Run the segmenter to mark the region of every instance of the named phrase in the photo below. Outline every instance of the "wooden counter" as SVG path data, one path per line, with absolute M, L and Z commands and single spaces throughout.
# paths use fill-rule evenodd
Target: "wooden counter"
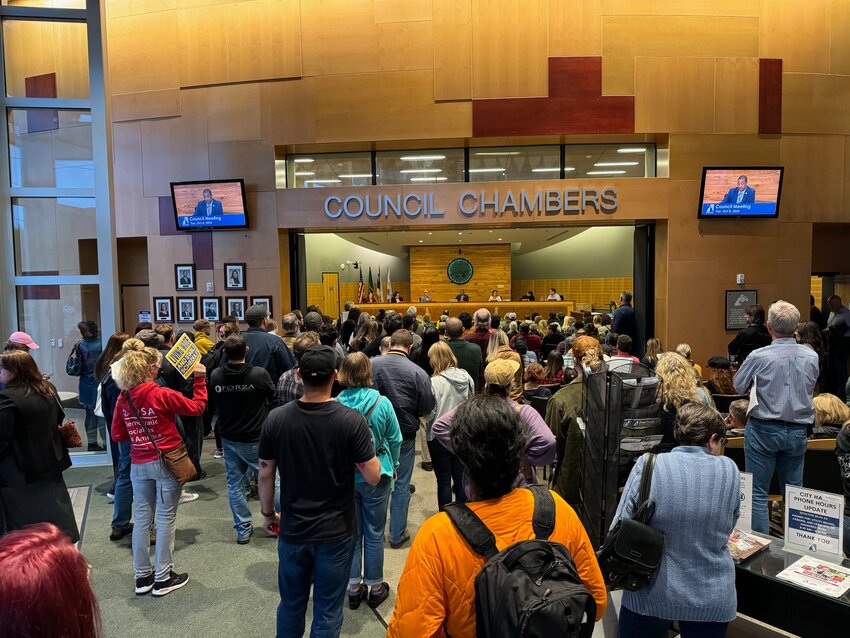
M 550 302 L 544 301 L 463 302 L 411 302 L 406 301 L 399 303 L 358 304 L 359 308 L 373 316 L 381 309 L 397 311 L 404 314 L 411 305 L 416 307 L 418 315 L 430 314 L 432 320 L 436 321 L 445 310 L 449 310 L 449 315 L 455 317 L 464 312 L 473 313 L 483 307 L 502 317 L 509 312 L 515 312 L 520 319 L 535 312 L 546 317 L 552 312 L 568 314 L 575 309 L 575 301 Z

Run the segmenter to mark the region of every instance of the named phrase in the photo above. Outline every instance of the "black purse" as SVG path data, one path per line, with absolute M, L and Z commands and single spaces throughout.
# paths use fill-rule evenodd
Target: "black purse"
M 654 513 L 655 505 L 649 498 L 652 475 L 656 459 L 656 454 L 648 454 L 641 481 L 639 506 L 632 518 L 622 518 L 607 536 L 603 545 L 597 553 L 597 558 L 604 578 L 609 590 L 621 589 L 636 591 L 648 585 L 663 559 L 665 537 L 662 533 L 648 524 Z

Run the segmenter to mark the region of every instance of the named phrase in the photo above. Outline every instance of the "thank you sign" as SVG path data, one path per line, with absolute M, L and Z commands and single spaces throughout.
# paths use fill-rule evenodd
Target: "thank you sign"
M 838 562 L 842 561 L 843 518 L 844 496 L 787 485 L 785 503 L 785 549 L 794 552 L 831 558 Z

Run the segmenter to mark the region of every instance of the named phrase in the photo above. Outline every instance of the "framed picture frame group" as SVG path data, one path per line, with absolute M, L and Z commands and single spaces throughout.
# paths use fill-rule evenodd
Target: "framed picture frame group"
M 246 267 L 245 263 L 224 263 L 224 284 L 225 290 L 243 291 L 247 289 L 246 280 Z
M 252 296 L 250 299 L 250 305 L 261 305 L 265 306 L 267 310 L 270 317 L 273 317 L 272 296 L 268 295 L 262 296 Z
M 230 297 L 230 296 L 226 298 L 226 314 L 236 317 L 240 321 L 244 321 L 248 301 L 246 296 L 236 296 Z
M 222 316 L 222 298 L 217 296 L 215 297 L 201 297 L 200 302 L 200 306 L 201 318 L 213 322 L 220 321 Z
M 174 298 L 169 296 L 170 297 L 153 297 L 153 306 L 154 310 L 153 317 L 155 323 L 170 323 L 174 321 Z
M 175 287 L 178 292 L 183 291 L 196 291 L 196 276 L 195 263 L 191 264 L 175 264 Z

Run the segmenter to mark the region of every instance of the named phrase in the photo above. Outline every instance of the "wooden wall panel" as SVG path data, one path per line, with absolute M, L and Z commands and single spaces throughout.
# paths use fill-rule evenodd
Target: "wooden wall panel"
M 378 70 L 378 32 L 375 20 L 374 0 L 309 0 L 301 4 L 301 27 L 303 76 L 320 76 L 333 74 L 373 72 Z
M 157 120 L 146 120 L 141 123 L 144 196 L 170 196 L 169 182 L 207 179 L 209 175 L 206 111 L 206 97 L 204 89 L 180 91 L 182 117 Z
M 434 100 L 463 100 L 472 98 L 472 9 L 471 0 L 433 0 L 434 56 Z
M 486 300 L 494 288 L 498 290 L 504 300 L 511 295 L 511 249 L 509 245 L 488 245 L 411 247 L 409 259 L 411 292 L 417 299 L 423 290 L 428 289 L 433 299 L 453 299 L 458 293 L 460 289 L 464 289 L 471 299 Z M 472 263 L 474 271 L 472 279 L 462 286 L 454 284 L 449 281 L 446 269 L 451 260 L 459 257 L 467 259 Z
M 209 171 L 211 179 L 223 179 L 244 178 L 247 191 L 275 191 L 274 147 L 261 145 L 259 141 L 235 141 L 233 142 L 214 142 L 209 144 Z
M 548 289 L 554 287 L 558 293 L 562 295 L 566 301 L 573 301 L 578 306 L 607 307 L 610 301 L 616 301 L 623 290 L 633 290 L 633 277 L 628 277 L 612 278 L 554 279 L 519 280 L 512 280 L 511 293 L 511 299 L 518 300 L 529 290 L 533 290 L 537 300 L 545 300 L 548 293 Z
M 585 0 L 581 2 L 565 2 L 561 0 L 549 0 L 548 5 L 548 53 L 549 57 L 562 56 L 598 56 L 602 54 L 601 19 L 603 0 Z
M 782 123 L 784 133 L 829 133 L 850 134 L 850 76 L 794 73 L 783 73 Z
M 824 136 L 784 135 L 781 139 L 781 163 L 785 168 L 780 208 L 781 219 L 785 221 L 847 221 L 844 210 L 845 171 L 844 162 L 846 137 L 840 136 Z
M 178 0 L 110 0 L 106 5 L 108 19 L 111 19 L 156 12 L 178 8 Z
M 394 71 L 434 69 L 434 29 L 431 21 L 417 21 L 415 22 L 385 22 L 377 25 L 378 37 L 378 67 L 380 71 Z
M 710 58 L 637 58 L 635 70 L 635 132 L 714 132 L 714 60 Z
M 471 135 L 471 103 L 451 103 L 435 104 L 433 97 L 433 71 L 406 71 L 364 74 L 315 77 L 316 142 L 397 139 L 418 139 L 436 137 L 467 137 Z
M 225 7 L 221 6 L 202 6 L 181 9 L 178 14 L 178 68 L 181 87 L 198 86 L 223 83 L 227 82 L 226 36 L 228 28 Z
M 758 62 L 759 66 L 759 80 L 758 84 L 759 102 L 759 112 L 758 117 L 759 121 L 758 132 L 762 134 L 782 134 L 782 107 L 783 61 L 779 59 L 760 58 Z
M 176 62 L 178 55 L 178 11 L 162 11 L 141 17 L 132 16 L 109 20 L 109 57 L 110 89 L 113 95 L 127 94 L 179 88 L 179 68 Z M 195 40 L 201 40 L 199 32 L 199 25 L 195 25 Z
M 207 108 L 208 138 L 210 142 L 250 140 L 257 140 L 261 138 L 260 113 L 260 84 L 256 83 L 230 85 L 207 88 Z
M 262 143 L 267 145 L 302 144 L 317 142 L 316 132 L 315 85 L 313 77 L 304 79 L 260 84 L 260 122 Z
M 158 200 L 154 198 L 145 198 L 143 188 L 141 123 L 137 122 L 115 123 L 112 128 L 113 156 L 113 187 L 115 195 L 113 201 L 117 237 L 148 236 L 158 234 Z
M 846 0 L 832 0 L 830 18 L 830 36 L 829 40 L 830 50 L 830 58 L 829 73 L 850 75 L 850 36 L 850 2 Z
M 432 0 L 374 0 L 374 11 L 375 21 L 377 24 L 394 22 L 417 21 L 427 21 L 432 19 L 433 13 Z
M 747 17 L 676 16 L 602 16 L 603 95 L 634 95 L 634 59 L 641 56 L 698 57 L 757 57 L 759 53 L 759 19 Z
M 714 129 L 716 133 L 757 133 L 759 121 L 759 61 L 751 58 L 716 58 L 715 62 L 714 85 Z
M 702 0 L 602 0 L 602 14 L 607 15 L 648 15 L 671 16 L 680 15 L 734 17 L 760 17 L 760 0 L 715 0 L 709 3 Z
M 116 122 L 180 116 L 180 100 L 179 89 L 168 89 L 118 95 L 112 95 L 112 121 Z
M 248 202 L 248 213 L 250 220 L 250 230 L 242 232 L 238 231 L 213 232 L 213 246 L 216 269 L 222 269 L 223 263 L 238 262 L 245 262 L 248 269 L 247 280 L 248 286 L 252 288 L 251 273 L 253 268 L 279 268 L 278 228 L 275 216 L 275 194 L 267 192 L 249 192 L 247 196 Z M 276 294 L 277 284 L 266 291 L 256 291 L 248 294 Z
M 780 165 L 780 144 L 778 138 L 766 138 L 755 135 L 700 135 L 674 134 L 669 137 L 670 180 L 701 180 L 702 166 L 760 166 Z M 692 204 L 692 211 L 697 209 L 698 192 Z
M 225 17 L 227 30 L 226 36 L 227 82 L 241 82 L 302 76 L 300 0 L 255 0 L 251 2 L 227 5 Z
M 472 0 L 472 94 L 475 99 L 509 97 L 547 96 L 547 87 L 548 29 L 546 0 Z
M 828 73 L 830 60 L 830 2 L 789 2 L 785 0 L 762 0 L 762 6 L 760 22 L 760 45 L 759 56 L 767 58 L 782 58 L 785 72 Z

